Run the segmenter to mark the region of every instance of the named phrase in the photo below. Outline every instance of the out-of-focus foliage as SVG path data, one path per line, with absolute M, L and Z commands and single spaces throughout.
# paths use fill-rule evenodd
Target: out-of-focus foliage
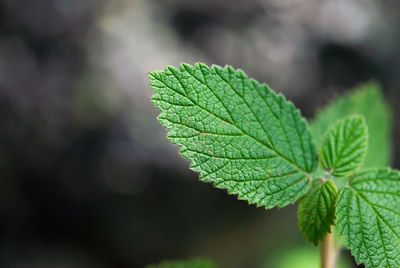
M 185 261 L 164 261 L 158 264 L 154 264 L 146 266 L 146 268 L 218 268 L 218 267 L 213 261 L 204 259 L 193 259 L 195 260 Z
M 319 268 L 321 267 L 319 255 L 319 250 L 316 248 L 303 248 L 294 248 L 283 252 L 274 257 L 274 262 L 263 267 L 268 268 L 272 267 L 275 268 L 286 268 L 290 267 L 301 268 Z M 342 258 L 338 261 L 337 268 L 348 268 L 352 267 L 347 260 Z

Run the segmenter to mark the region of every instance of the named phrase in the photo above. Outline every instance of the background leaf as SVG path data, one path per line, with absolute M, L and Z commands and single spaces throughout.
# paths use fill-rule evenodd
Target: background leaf
M 164 261 L 158 264 L 154 264 L 146 266 L 146 268 L 216 268 L 218 267 L 213 261 L 204 259 L 193 259 L 195 260 L 183 261 Z
M 368 170 L 360 173 L 352 177 L 349 185 L 341 190 L 339 196 L 336 210 L 337 220 L 337 224 L 340 234 L 345 238 L 347 246 L 351 249 L 353 255 L 358 263 L 365 263 L 366 267 L 400 267 L 400 211 L 399 207 L 400 199 L 400 172 L 387 169 L 379 169 L 377 170 Z
M 337 192 L 335 184 L 331 180 L 324 181 L 320 179 L 315 179 L 309 192 L 300 200 L 298 210 L 298 221 L 300 230 L 306 239 L 315 245 L 318 245 L 319 241 L 322 241 L 327 233 L 331 231 L 331 225 L 333 225 L 335 216 L 334 214 L 335 210 L 336 194 Z
M 151 86 L 155 93 L 152 97 L 153 104 L 162 111 L 158 118 L 162 125 L 169 130 L 168 139 L 173 143 L 182 147 L 180 151 L 182 156 L 192 161 L 190 166 L 192 170 L 200 172 L 200 179 L 207 182 L 213 182 L 216 187 L 226 189 L 232 194 L 237 194 L 239 198 L 266 208 L 277 206 L 281 207 L 293 202 L 306 193 L 309 187 L 310 179 L 307 174 L 315 169 L 317 162 L 315 149 L 306 122 L 295 107 L 282 96 L 275 93 L 267 86 L 249 78 L 240 70 L 236 71 L 228 66 L 223 68 L 216 66 L 210 68 L 202 64 L 190 65 L 182 64 L 179 70 L 168 66 L 164 72 L 150 72 L 149 77 Z
M 341 120 L 331 127 L 322 140 L 320 148 L 320 162 L 322 167 L 331 174 L 336 177 L 343 177 L 355 172 L 361 165 L 365 157 L 367 151 L 368 141 L 368 130 L 364 118 L 359 116 L 352 116 Z
M 369 130 L 368 152 L 365 159 L 363 166 L 367 168 L 376 167 L 388 167 L 391 163 L 391 149 L 392 145 L 391 124 L 391 115 L 389 107 L 382 94 L 380 85 L 375 82 L 369 82 L 358 87 L 353 91 L 337 98 L 330 104 L 319 111 L 310 125 L 311 133 L 315 143 L 319 145 L 322 138 L 325 133 L 329 128 L 333 124 L 338 120 L 353 114 L 358 114 L 364 116 Z
M 321 268 L 320 249 L 316 247 L 301 247 L 290 245 L 288 244 L 283 252 L 279 254 L 275 254 L 273 258 L 272 264 L 268 263 L 262 267 L 267 268 Z M 351 263 L 347 258 L 339 258 L 336 268 L 348 268 L 355 267 Z

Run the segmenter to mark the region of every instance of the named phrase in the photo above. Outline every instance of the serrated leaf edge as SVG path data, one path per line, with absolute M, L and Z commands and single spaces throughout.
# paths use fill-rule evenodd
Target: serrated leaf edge
M 367 141 L 365 145 L 365 152 L 362 156 L 362 158 L 359 166 L 350 173 L 344 176 L 333 176 L 336 178 L 344 179 L 352 176 L 359 172 L 366 158 L 368 150 L 369 144 L 369 139 L 368 126 L 367 124 L 364 116 L 356 113 L 355 114 L 349 115 L 339 119 L 327 129 L 321 139 L 321 143 L 318 148 L 318 162 L 322 170 L 326 171 L 325 174 L 329 176 L 331 176 L 333 172 L 333 169 L 329 170 L 329 171 L 325 169 L 322 165 L 321 159 L 320 158 L 322 151 L 322 144 L 326 135 L 327 135 L 333 130 L 341 123 L 346 120 L 354 118 L 360 118 L 362 119 L 362 123 L 366 130 L 367 130 L 366 135 L 366 139 Z
M 207 68 L 211 70 L 216 68 L 220 70 L 224 70 L 226 68 L 230 68 L 231 70 L 240 72 L 243 76 L 251 81 L 251 82 L 264 87 L 271 91 L 280 98 L 287 102 L 288 105 L 292 106 L 294 111 L 299 117 L 299 121 L 305 125 L 307 131 L 310 131 L 309 125 L 307 121 L 301 114 L 300 110 L 296 107 L 292 101 L 286 99 L 286 98 L 282 93 L 278 93 L 271 89 L 267 84 L 258 82 L 257 80 L 248 77 L 244 71 L 240 69 L 235 69 L 226 64 L 224 68 L 218 65 L 214 64 L 210 67 L 200 62 L 198 62 L 193 66 L 189 64 L 181 62 L 178 66 L 185 68 L 189 67 L 190 68 L 198 66 L 202 66 Z M 193 166 L 193 161 L 185 156 L 185 151 L 188 150 L 185 145 L 181 145 L 169 138 L 168 133 L 170 133 L 170 128 L 163 124 L 162 120 L 159 120 L 159 117 L 166 113 L 158 108 L 155 104 L 153 99 L 155 95 L 154 93 L 150 98 L 151 101 L 154 105 L 161 113 L 157 116 L 158 121 L 167 129 L 167 134 L 166 138 L 172 143 L 180 147 L 179 154 L 184 158 L 190 161 L 189 169 L 199 173 L 199 180 L 203 182 L 208 182 L 216 188 L 224 190 L 231 195 L 236 195 L 238 199 L 246 201 L 250 205 L 254 205 L 258 208 L 263 206 L 266 210 L 274 207 L 259 205 L 255 202 L 251 202 L 246 199 L 240 199 L 240 193 L 231 192 L 226 189 L 217 187 L 214 182 L 207 181 L 203 181 L 202 178 L 204 175 L 202 170 L 196 169 L 196 166 Z M 318 163 L 318 157 L 316 148 L 313 140 L 310 134 L 309 137 L 309 143 L 311 147 L 311 151 L 315 153 L 315 157 L 314 166 L 312 167 L 310 172 L 303 170 L 290 160 L 283 156 L 278 152 L 271 148 L 270 149 L 274 151 L 302 174 L 304 175 L 304 178 L 298 181 L 299 182 L 303 180 L 309 180 L 302 190 L 304 193 L 300 196 L 294 202 L 290 203 L 293 204 L 300 198 L 306 194 L 310 190 L 312 178 L 311 173 L 316 170 Z M 167 65 L 164 69 L 164 71 L 152 71 L 148 72 L 148 76 L 151 76 L 157 80 L 158 80 L 156 76 L 157 74 L 171 70 L 178 71 L 180 70 L 170 65 Z M 286 204 L 282 205 L 278 205 L 275 207 L 281 208 L 286 206 L 290 204 Z M 150 81 L 150 87 L 154 85 Z M 251 135 L 250 137 L 254 139 Z M 231 122 L 227 122 L 231 124 Z

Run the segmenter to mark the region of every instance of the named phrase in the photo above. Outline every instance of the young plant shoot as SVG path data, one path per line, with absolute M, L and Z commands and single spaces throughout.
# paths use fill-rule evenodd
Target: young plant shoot
M 390 116 L 378 86 L 374 83 L 367 84 L 353 93 L 337 99 L 329 106 L 320 111 L 310 126 L 293 104 L 282 95 L 276 93 L 267 86 L 247 77 L 244 72 L 230 67 L 209 66 L 199 63 L 194 66 L 182 63 L 179 68 L 166 67 L 164 71 L 149 72 L 150 85 L 154 92 L 151 101 L 161 112 L 157 120 L 169 131 L 167 137 L 172 143 L 180 146 L 180 154 L 191 161 L 190 168 L 199 173 L 200 179 L 237 196 L 251 204 L 268 209 L 275 207 L 284 207 L 299 200 L 298 215 L 299 229 L 306 239 L 315 245 L 321 244 L 322 267 L 335 268 L 338 246 L 331 231 L 337 232 L 351 252 L 358 264 L 364 263 L 366 267 L 400 267 L 400 172 L 386 167 L 390 162 Z

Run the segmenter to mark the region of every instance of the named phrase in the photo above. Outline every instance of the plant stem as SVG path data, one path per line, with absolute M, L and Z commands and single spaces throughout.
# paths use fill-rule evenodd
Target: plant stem
M 321 245 L 321 268 L 335 268 L 336 266 L 337 261 L 339 253 L 339 249 L 336 245 L 334 237 L 333 231 L 332 229 L 331 233 L 328 233 L 325 238 Z

